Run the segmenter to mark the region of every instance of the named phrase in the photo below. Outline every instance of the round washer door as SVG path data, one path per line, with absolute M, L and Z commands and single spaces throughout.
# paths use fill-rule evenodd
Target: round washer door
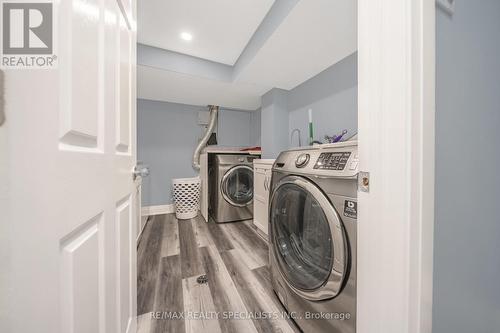
M 223 177 L 221 184 L 221 191 L 224 198 L 227 202 L 234 206 L 241 207 L 249 205 L 253 199 L 253 169 L 246 165 L 238 165 L 228 170 Z
M 346 272 L 347 258 L 347 252 L 345 234 L 340 218 L 329 200 L 316 185 L 304 178 L 296 176 L 284 177 L 277 185 L 272 196 L 270 210 L 270 221 L 274 254 L 281 274 L 288 284 L 296 293 L 309 300 L 322 300 L 336 297 L 341 290 Z

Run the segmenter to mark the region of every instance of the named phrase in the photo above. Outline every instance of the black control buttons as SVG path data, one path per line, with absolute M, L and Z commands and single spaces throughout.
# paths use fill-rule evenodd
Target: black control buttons
M 338 153 L 323 153 L 322 152 L 315 165 L 313 169 L 339 170 L 337 171 L 344 170 L 347 163 L 350 157 L 351 152 L 340 152 Z

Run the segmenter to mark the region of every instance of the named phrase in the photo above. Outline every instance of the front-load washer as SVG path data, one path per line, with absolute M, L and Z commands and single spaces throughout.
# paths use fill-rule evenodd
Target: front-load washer
M 304 332 L 321 332 L 352 333 L 356 332 L 356 292 L 357 192 L 358 159 L 357 142 L 347 142 L 281 152 L 273 166 L 269 215 L 270 227 L 270 264 L 273 289 L 291 317 Z
M 253 160 L 260 157 L 254 155 L 242 154 L 216 154 L 211 158 L 209 172 L 209 181 L 210 203 L 209 208 L 210 214 L 216 223 L 221 223 L 253 219 Z

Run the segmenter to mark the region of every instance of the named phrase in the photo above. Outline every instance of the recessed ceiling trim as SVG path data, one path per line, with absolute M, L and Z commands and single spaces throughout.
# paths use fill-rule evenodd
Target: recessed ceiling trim
M 256 30 L 237 60 L 234 66 L 233 75 L 235 79 L 248 63 L 253 59 L 260 49 L 282 23 L 300 0 L 276 0 L 264 19 Z
M 269 88 L 249 84 L 226 82 L 207 79 L 182 73 L 175 72 L 139 65 L 137 67 L 137 96 L 138 98 L 195 105 L 221 105 L 225 107 L 249 110 L 256 110 L 260 105 L 260 98 Z
M 223 64 L 179 53 L 150 46 L 142 44 L 137 44 L 137 61 L 138 65 L 142 65 L 170 71 L 182 73 L 220 81 L 232 82 L 233 67 L 228 65 Z
M 175 101 L 187 104 L 196 104 L 202 100 L 204 104 L 218 104 L 246 109 L 252 109 L 256 100 L 271 88 L 292 89 L 355 52 L 357 48 L 357 4 L 351 0 L 317 0 L 311 1 L 289 0 L 276 0 L 244 48 L 234 66 L 152 46 L 138 44 L 137 59 L 142 75 L 138 75 L 142 98 Z M 152 95 L 140 85 L 147 86 L 155 91 Z M 173 78 L 177 78 L 182 84 L 177 87 Z M 192 90 L 187 83 L 190 79 L 194 85 Z M 221 96 L 208 96 L 208 91 Z M 176 101 L 174 91 L 181 95 Z M 211 101 L 220 97 L 221 103 Z M 241 103 L 236 100 L 239 95 L 242 99 Z M 161 78 L 165 78 L 165 84 L 161 84 Z M 180 39 L 178 33 L 174 38 Z M 214 89 L 209 85 L 214 84 Z M 185 91 L 179 89 L 183 87 Z

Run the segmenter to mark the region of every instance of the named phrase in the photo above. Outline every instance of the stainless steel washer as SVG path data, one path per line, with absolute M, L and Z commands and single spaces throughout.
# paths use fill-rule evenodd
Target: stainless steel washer
M 270 207 L 270 264 L 273 287 L 278 297 L 297 324 L 305 332 L 323 332 L 354 333 L 356 329 L 356 292 L 357 196 L 358 155 L 356 141 L 310 148 L 287 151 L 280 154 L 273 167 Z
M 253 218 L 253 160 L 259 156 L 226 154 L 218 154 L 213 156 L 210 162 L 209 177 L 210 204 L 209 208 L 210 214 L 216 223 L 221 223 L 245 220 Z

